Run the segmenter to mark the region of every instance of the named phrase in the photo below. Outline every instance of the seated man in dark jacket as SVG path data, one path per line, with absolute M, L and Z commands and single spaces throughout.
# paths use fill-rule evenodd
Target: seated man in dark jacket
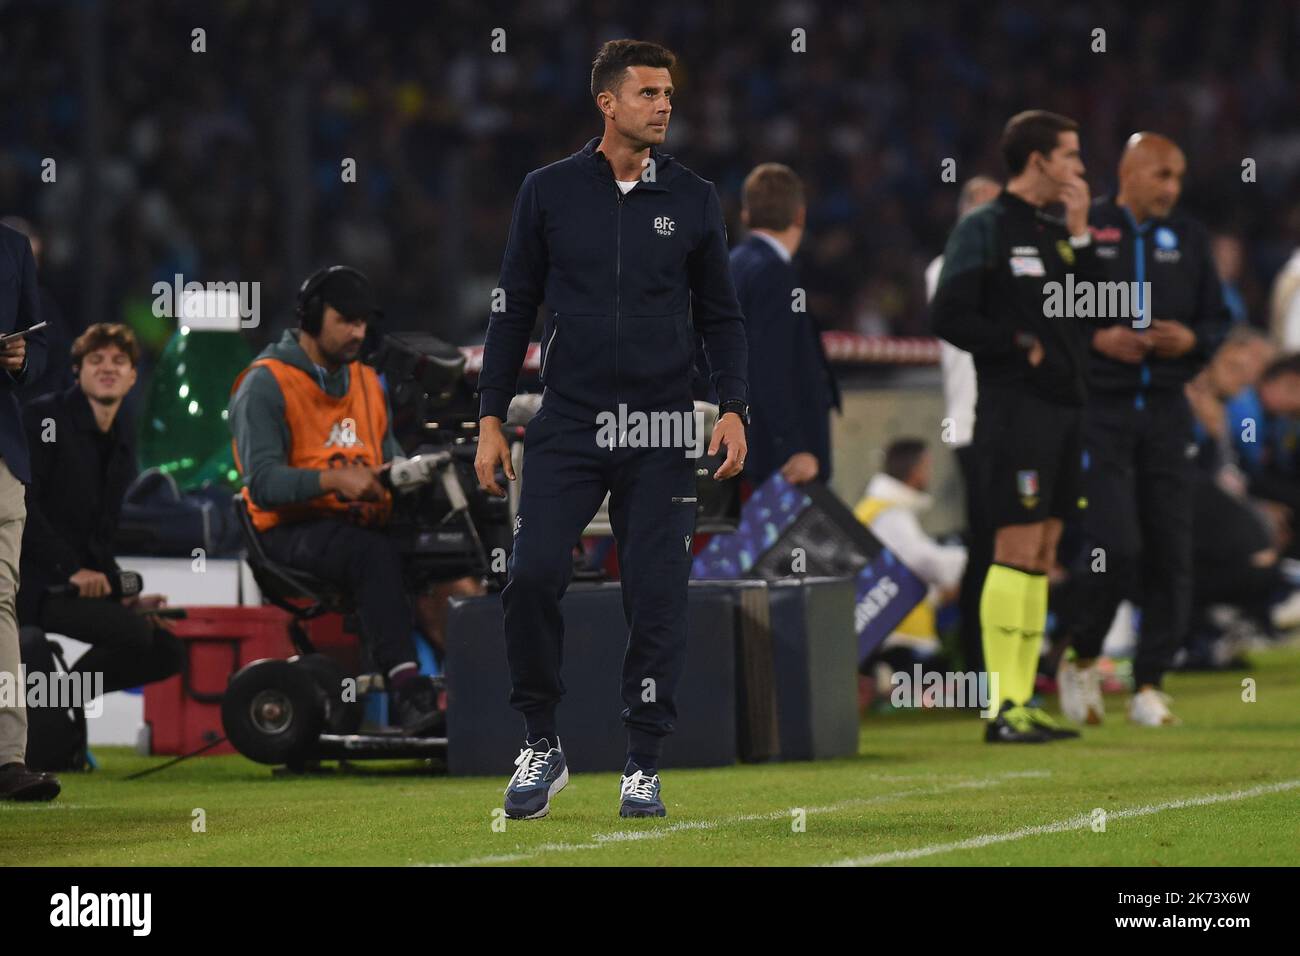
M 168 630 L 138 611 L 161 606 L 160 596 L 112 597 L 112 581 L 120 570 L 111 552 L 122 501 L 135 472 L 130 425 L 119 412 L 124 398 L 136 381 L 137 346 L 132 330 L 121 324 L 93 323 L 71 346 L 75 384 L 31 402 L 23 411 L 33 477 L 26 491 L 27 516 L 21 558 L 21 584 L 17 603 L 20 622 L 93 645 L 71 668 L 83 674 L 102 673 L 104 693 L 158 681 L 181 671 L 184 661 L 184 648 Z

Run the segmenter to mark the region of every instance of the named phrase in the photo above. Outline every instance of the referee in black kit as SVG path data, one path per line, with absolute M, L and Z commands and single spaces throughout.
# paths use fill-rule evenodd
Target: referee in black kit
M 622 680 L 629 753 L 621 783 L 620 816 L 666 816 L 657 772 L 663 739 L 674 730 L 674 693 L 683 669 L 687 635 L 687 590 L 696 513 L 694 463 L 685 447 L 631 447 L 645 442 L 606 439 L 601 422 L 665 413 L 692 428 L 693 322 L 704 340 L 721 411 L 708 451 L 726 447 L 726 460 L 713 476 L 720 481 L 740 473 L 746 452 L 747 352 L 744 324 L 730 273 L 726 231 L 715 189 L 661 150 L 672 109 L 674 54 L 653 43 L 621 39 L 604 44 L 593 64 L 590 90 L 604 118 L 604 134 L 568 158 L 527 174 L 518 194 L 501 272 L 504 307 L 490 318 L 480 376 L 480 434 L 476 470 L 482 487 L 503 496 L 495 468 L 515 479 L 502 427 L 540 303 L 546 303 L 540 378 L 545 387 L 541 409 L 527 426 L 524 448 L 526 472 L 503 603 L 513 705 L 525 718 L 525 742 L 505 795 L 505 813 L 516 820 L 543 817 L 569 777 L 554 714 L 564 690 L 560 672 L 564 624 L 559 605 L 571 577 L 573 547 L 607 493 L 618 550 L 629 639 Z
M 977 378 L 974 448 L 985 459 L 990 524 L 995 530 L 993 561 L 981 590 L 980 615 L 985 667 L 1001 707 L 984 734 L 989 743 L 1034 743 L 1079 736 L 1030 704 L 1048 611 L 1048 580 L 1065 519 L 1075 515 L 1081 491 L 1082 409 L 1085 400 L 1086 320 L 1057 314 L 1050 300 L 1078 276 L 1086 283 L 1095 281 L 1098 271 L 1087 226 L 1089 190 L 1084 178 L 1077 124 L 1071 118 L 1033 109 L 1010 118 L 999 144 L 1011 178 L 996 199 L 964 215 L 950 235 L 930 315 L 937 335 L 974 356 Z M 1063 205 L 1064 219 L 1053 213 Z
M 1085 425 L 1087 510 L 1084 523 L 1087 542 L 1071 650 L 1062 659 L 1057 675 L 1063 714 L 1080 723 L 1101 724 L 1103 707 L 1096 661 L 1121 599 L 1131 593 L 1142 606 L 1141 634 L 1134 664 L 1135 693 L 1129 704 L 1128 719 L 1142 726 L 1166 726 L 1177 722 L 1160 687 L 1163 673 L 1187 632 L 1193 579 L 1193 419 L 1183 388 L 1216 350 L 1230 322 L 1205 227 L 1175 210 L 1187 165 L 1181 149 L 1165 136 L 1144 132 L 1130 136 L 1119 165 L 1119 194 L 1093 203 L 1089 221 L 1098 259 L 1112 280 L 1150 285 L 1142 323 L 1116 322 L 1092 333 L 1089 363 L 1090 388 Z M 1105 556 L 1104 566 L 1095 562 L 1096 548 Z

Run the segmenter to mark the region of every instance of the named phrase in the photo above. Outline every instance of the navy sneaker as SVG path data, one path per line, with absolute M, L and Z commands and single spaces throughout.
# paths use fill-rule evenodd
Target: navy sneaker
M 517 768 L 510 780 L 505 793 L 504 808 L 509 819 L 540 819 L 549 813 L 551 797 L 559 792 L 567 785 L 569 778 L 568 768 L 557 736 L 556 747 L 551 747 L 548 740 L 543 739 L 531 745 L 526 743 L 515 763 Z
M 630 775 L 624 775 L 621 779 L 621 796 L 620 817 L 667 817 L 667 811 L 660 797 L 660 782 L 658 774 L 647 775 L 639 769 Z

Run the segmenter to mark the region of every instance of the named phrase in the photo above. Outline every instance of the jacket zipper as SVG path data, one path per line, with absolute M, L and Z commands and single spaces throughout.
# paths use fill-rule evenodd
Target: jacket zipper
M 546 368 L 550 358 L 556 337 L 558 334 L 558 312 L 555 315 L 555 324 L 550 338 L 544 348 L 542 363 L 539 378 L 544 379 Z
M 621 218 L 625 195 L 615 181 L 615 190 L 617 194 L 618 206 L 616 224 L 617 231 L 616 248 L 616 298 L 615 321 L 615 359 L 614 410 L 616 414 L 619 406 L 618 388 L 620 379 L 619 372 L 619 339 L 621 311 Z M 611 166 L 611 178 L 613 173 Z
M 1150 307 L 1143 297 L 1145 274 L 1145 233 L 1135 228 L 1134 243 L 1135 275 L 1140 302 L 1139 317 L 1146 321 Z M 1150 381 L 1150 370 L 1145 356 L 1140 364 L 1139 379 L 1139 387 L 1136 393 L 1134 403 L 1136 410 L 1142 411 L 1145 406 L 1145 390 Z

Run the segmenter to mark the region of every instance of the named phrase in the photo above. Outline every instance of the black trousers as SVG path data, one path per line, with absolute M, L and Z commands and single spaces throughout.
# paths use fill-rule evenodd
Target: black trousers
M 984 581 L 993 558 L 995 529 L 992 524 L 988 502 L 989 464 L 987 455 L 981 454 L 975 443 L 955 449 L 964 488 L 967 530 L 967 561 L 960 585 L 959 600 L 960 622 L 960 641 L 964 667 L 969 671 L 983 671 L 983 656 L 980 603 Z
M 673 731 L 676 716 L 675 691 L 684 668 L 687 637 L 687 592 L 696 512 L 694 462 L 680 447 L 601 447 L 597 426 L 563 417 L 544 407 L 527 425 L 521 499 L 503 602 L 507 653 L 512 682 L 511 705 L 525 716 L 525 732 L 531 740 L 555 734 L 555 709 L 564 692 L 561 670 L 564 623 L 559 605 L 572 576 L 572 551 L 608 492 L 611 522 L 617 543 L 628 641 L 622 676 L 623 720 L 628 732 L 629 752 L 659 756 L 664 738 Z
M 164 679 L 182 671 L 185 664 L 185 650 L 181 641 L 165 629 L 114 600 L 71 596 L 46 597 L 42 603 L 39 618 L 40 626 L 48 633 L 59 634 L 92 645 L 71 667 L 70 671 L 84 674 L 103 673 L 103 693 L 135 687 Z
M 1211 474 L 1198 470 L 1195 481 L 1193 534 L 1194 610 L 1213 604 L 1229 604 L 1243 610 L 1267 630 L 1272 629 L 1269 611 L 1274 599 L 1288 590 L 1278 566 L 1257 567 L 1252 564 L 1253 554 L 1272 548 L 1273 542 L 1268 526 L 1248 503 L 1232 496 L 1217 486 Z
M 1300 484 L 1295 477 L 1274 468 L 1266 468 L 1250 476 L 1249 483 L 1249 492 L 1252 497 L 1282 504 L 1291 509 L 1293 515 L 1300 515 Z M 1300 527 L 1294 517 L 1291 522 L 1293 535 L 1285 554 L 1286 557 L 1300 558 L 1300 534 L 1293 534 Z
M 1084 515 L 1085 548 L 1081 560 L 1079 613 L 1073 630 L 1075 651 L 1082 657 L 1097 657 L 1121 599 L 1129 596 L 1143 608 L 1140 640 L 1133 670 L 1136 683 L 1158 685 L 1188 630 L 1193 578 L 1192 530 L 1195 471 L 1191 412 L 1180 389 L 1148 392 L 1139 408 L 1133 396 L 1091 395 L 1085 414 L 1086 465 L 1084 483 L 1087 506 Z
M 308 572 L 352 594 L 356 602 L 364 636 L 379 668 L 386 673 L 399 665 L 418 661 L 412 636 L 413 616 L 403 581 L 401 557 L 394 541 L 381 530 L 359 527 L 335 518 L 321 518 L 307 521 L 278 525 L 261 533 L 262 544 L 269 556 L 279 563 Z

